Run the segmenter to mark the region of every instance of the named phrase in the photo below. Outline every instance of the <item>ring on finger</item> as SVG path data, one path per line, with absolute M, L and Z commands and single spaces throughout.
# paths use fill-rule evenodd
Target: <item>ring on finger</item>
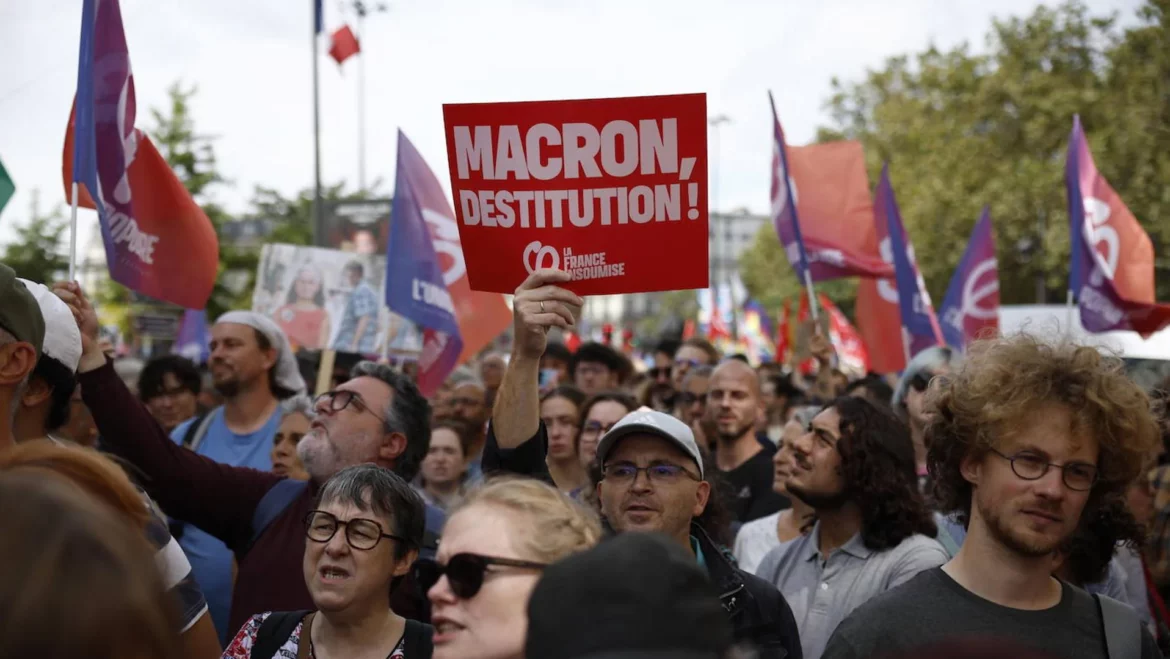
M 542 313 L 546 312 L 545 311 L 545 306 L 543 301 L 539 301 L 540 308 Z

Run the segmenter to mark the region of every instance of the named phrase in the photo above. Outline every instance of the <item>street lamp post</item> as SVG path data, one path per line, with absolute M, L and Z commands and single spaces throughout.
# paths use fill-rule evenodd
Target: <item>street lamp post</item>
M 714 233 L 716 258 L 711 259 L 710 287 L 717 291 L 718 283 L 722 280 L 731 296 L 731 260 L 729 240 L 726 233 L 730 225 L 730 218 L 724 215 L 718 215 L 719 203 L 719 163 L 721 154 L 720 127 L 731 122 L 731 118 L 724 113 L 709 118 L 708 122 L 712 129 L 713 155 L 711 159 L 711 200 L 709 206 L 709 217 L 711 229 Z M 737 325 L 733 303 L 729 320 L 733 340 L 737 337 Z M 716 294 L 713 304 L 718 305 L 718 295 Z M 722 216 L 722 220 L 715 219 Z

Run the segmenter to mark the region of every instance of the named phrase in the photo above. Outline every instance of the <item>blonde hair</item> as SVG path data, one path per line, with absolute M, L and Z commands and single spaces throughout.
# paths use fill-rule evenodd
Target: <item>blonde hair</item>
M 523 516 L 525 532 L 517 536 L 518 547 L 530 560 L 551 563 L 596 545 L 602 537 L 600 521 L 595 513 L 549 485 L 535 479 L 504 476 L 491 479 L 471 490 L 467 496 L 451 514 L 478 505 L 492 505 Z

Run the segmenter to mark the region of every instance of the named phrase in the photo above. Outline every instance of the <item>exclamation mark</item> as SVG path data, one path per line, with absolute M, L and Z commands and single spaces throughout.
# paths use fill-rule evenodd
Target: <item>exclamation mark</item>
M 688 219 L 695 220 L 699 218 L 699 212 L 697 208 L 698 184 L 694 182 L 687 184 L 688 200 L 689 209 L 687 215 Z

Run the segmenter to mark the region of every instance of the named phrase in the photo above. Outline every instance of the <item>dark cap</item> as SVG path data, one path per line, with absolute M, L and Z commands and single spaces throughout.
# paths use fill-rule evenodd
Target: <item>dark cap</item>
M 0 263 L 0 327 L 12 335 L 19 341 L 30 343 L 35 349 L 39 358 L 44 340 L 45 324 L 39 305 L 31 292 L 17 279 L 16 274 L 9 266 Z
M 627 532 L 603 541 L 600 545 L 547 567 L 528 604 L 529 621 L 525 656 L 546 659 L 715 659 L 724 655 L 733 643 L 733 632 L 713 585 L 692 554 L 667 536 L 653 533 Z

